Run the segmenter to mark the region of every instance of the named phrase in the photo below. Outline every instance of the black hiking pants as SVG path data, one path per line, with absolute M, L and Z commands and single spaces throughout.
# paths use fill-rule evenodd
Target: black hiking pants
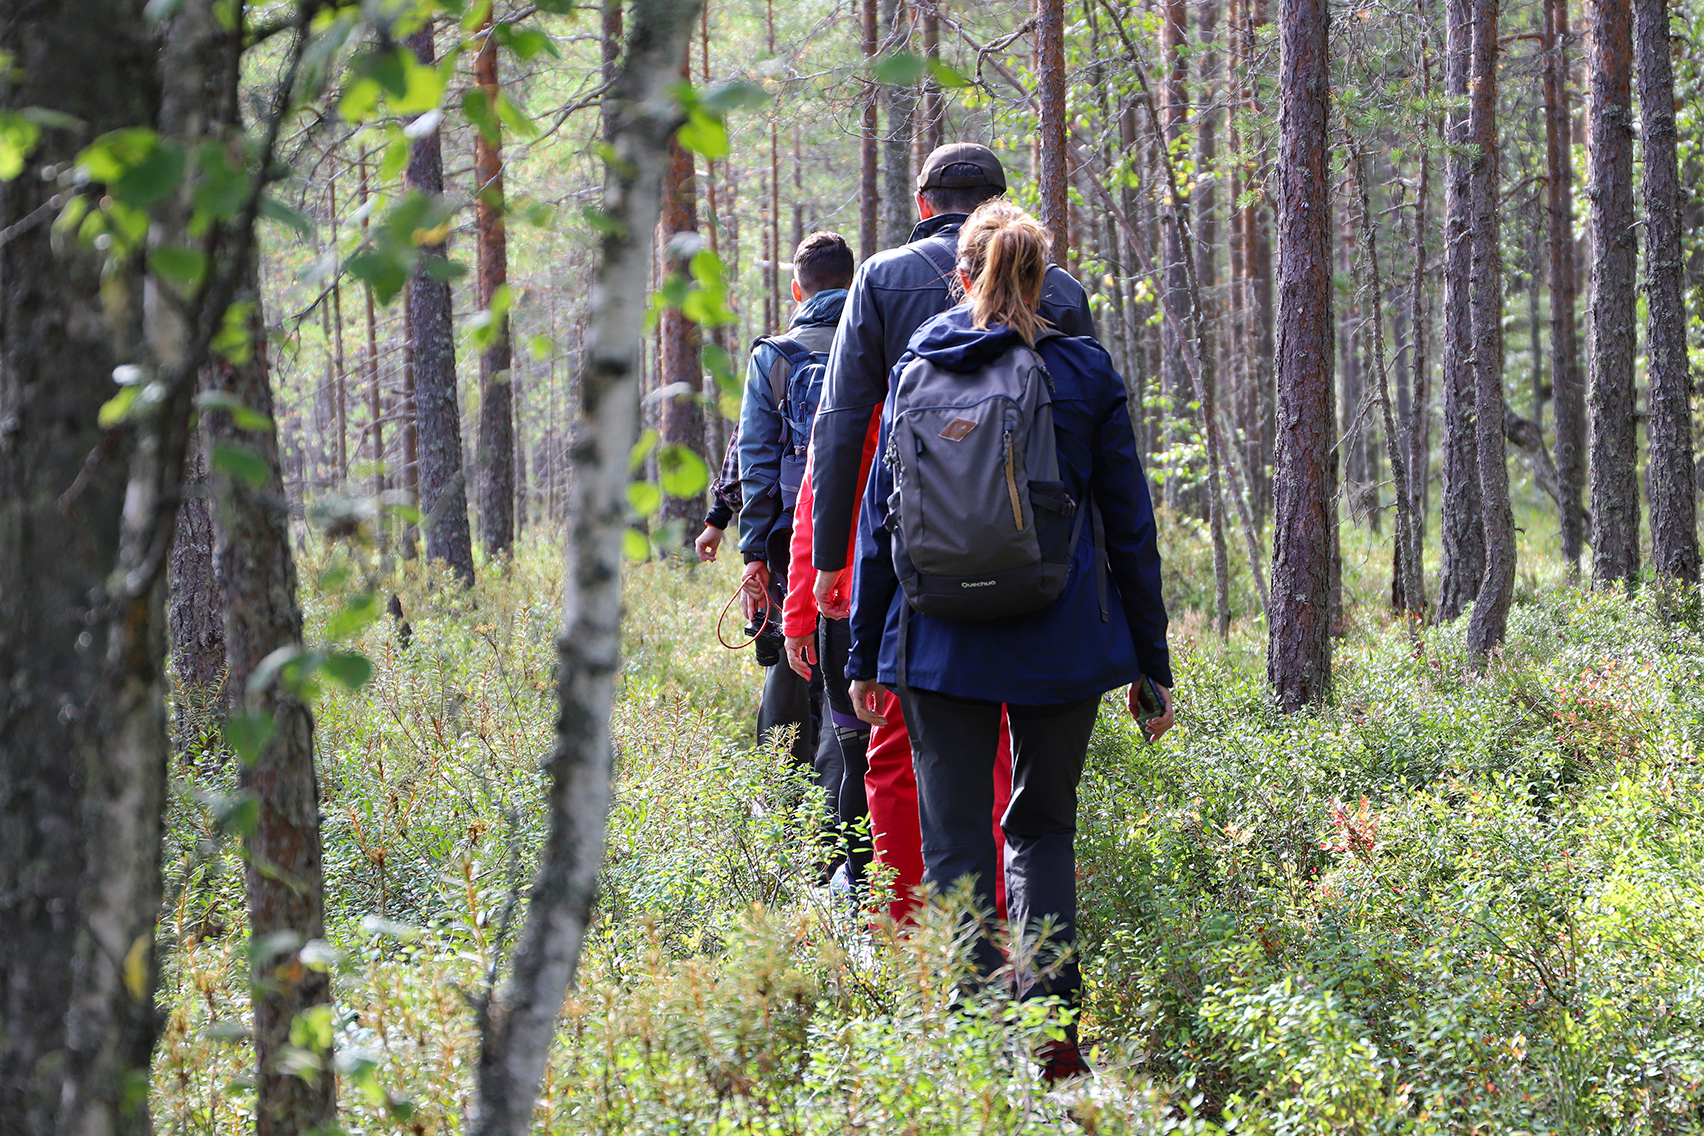
M 868 806 L 865 782 L 869 725 L 856 717 L 845 672 L 851 644 L 850 622 L 846 619 L 831 620 L 819 614 L 817 630 L 818 673 L 823 683 L 823 736 L 834 744 L 839 765 L 839 781 L 829 792 L 835 808 L 839 839 L 846 844 L 848 880 L 855 886 L 860 886 L 874 854 L 869 833 Z M 818 773 L 828 773 L 819 754 Z
M 1042 706 L 1006 705 L 1012 744 L 1012 789 L 1010 802 L 1001 822 L 1005 840 L 1004 869 L 1009 920 L 1042 972 L 1025 967 L 1018 976 L 1021 997 L 1057 995 L 1073 1001 L 1082 981 L 1074 956 L 1057 965 L 1059 949 L 1074 945 L 1076 906 L 1074 839 L 1076 831 L 1077 790 L 1100 699 L 1096 697 L 1077 702 Z M 994 804 L 993 776 L 1001 719 L 1001 704 L 901 687 L 898 692 L 910 736 L 917 783 L 925 880 L 944 892 L 969 876 L 979 905 L 991 914 L 995 906 L 994 873 L 1001 870 L 988 820 Z M 1004 963 L 1000 949 L 985 933 L 974 942 L 975 961 L 984 979 Z M 1039 942 L 1040 927 L 1050 921 L 1052 929 L 1048 942 Z

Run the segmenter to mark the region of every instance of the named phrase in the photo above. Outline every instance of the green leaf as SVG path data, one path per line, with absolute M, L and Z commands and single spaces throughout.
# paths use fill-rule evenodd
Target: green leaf
M 367 657 L 358 653 L 340 652 L 331 654 L 324 658 L 321 667 L 325 673 L 352 691 L 357 690 L 371 679 L 373 672 L 373 665 Z
M 710 471 L 703 458 L 687 446 L 672 443 L 664 446 L 659 455 L 659 471 L 662 490 L 670 497 L 688 499 L 701 496 L 709 485 Z
M 408 141 L 398 130 L 385 149 L 379 170 L 379 181 L 384 184 L 394 181 L 406 167 L 410 150 Z
M 232 477 L 252 487 L 260 488 L 266 485 L 270 479 L 270 467 L 261 455 L 248 447 L 236 446 L 226 443 L 217 443 L 211 449 L 211 465 L 214 470 Z
M 315 227 L 313 221 L 303 214 L 285 205 L 272 196 L 263 196 L 258 211 L 260 216 L 290 228 L 305 241 L 312 240 Z
M 129 385 L 121 388 L 117 394 L 102 405 L 97 413 L 97 423 L 103 429 L 111 429 L 125 420 L 136 402 L 142 389 L 141 385 Z
M 0 112 L 0 181 L 10 181 L 16 178 L 23 170 L 30 154 L 34 152 L 40 138 L 40 127 L 17 112 Z
M 483 139 L 489 144 L 496 145 L 500 139 L 500 126 L 491 103 L 484 90 L 476 87 L 464 92 L 461 105 L 463 113 L 476 128 Z
M 445 88 L 444 74 L 437 69 L 423 64 L 410 52 L 401 52 L 404 58 L 405 82 L 404 90 L 392 101 L 391 110 L 398 114 L 419 114 L 439 107 Z
M 245 838 L 253 833 L 258 825 L 259 813 L 259 800 L 252 792 L 240 792 L 224 802 L 215 814 L 215 820 L 220 830 Z M 252 766 L 257 758 L 242 758 L 244 764 Z
M 206 256 L 198 250 L 178 245 L 162 245 L 153 249 L 148 256 L 150 264 L 157 274 L 184 288 L 191 288 L 200 283 L 206 271 Z
M 622 540 L 623 552 L 627 559 L 639 562 L 647 561 L 650 557 L 651 551 L 650 544 L 645 535 L 636 529 L 628 528 L 624 530 Z
M 76 160 L 91 180 L 111 186 L 129 170 L 142 162 L 159 144 L 158 135 L 150 129 L 139 127 L 116 131 L 100 136 L 80 153 Z
M 233 365 L 240 366 L 248 362 L 253 353 L 255 334 L 253 323 L 256 304 L 252 301 L 237 301 L 230 304 L 224 312 L 219 331 L 215 334 L 210 345 L 214 353 Z
M 514 132 L 516 136 L 525 139 L 532 139 L 539 136 L 540 130 L 532 118 L 518 107 L 507 95 L 500 94 L 498 98 L 496 108 L 499 119 Z
M 645 517 L 655 514 L 662 505 L 662 494 L 656 486 L 648 482 L 632 482 L 628 485 L 627 492 L 629 504 L 635 514 Z
M 681 146 L 706 158 L 715 159 L 725 157 L 729 152 L 729 143 L 726 129 L 722 122 L 699 110 L 694 110 L 689 114 L 687 122 L 680 127 L 677 138 Z
M 382 90 L 380 83 L 372 77 L 357 77 L 346 85 L 337 107 L 338 116 L 346 122 L 355 123 L 366 122 L 377 116 Z
M 345 263 L 346 270 L 356 279 L 372 287 L 376 299 L 382 304 L 388 304 L 402 289 L 407 283 L 408 271 L 404 262 L 397 255 L 369 250 L 351 257 Z
M 935 57 L 928 60 L 928 70 L 939 86 L 945 89 L 961 89 L 973 86 L 973 82 L 940 57 Z
M 295 1016 L 290 1026 L 290 1039 L 291 1045 L 317 1053 L 324 1053 L 332 1048 L 334 1033 L 334 1020 L 332 1006 L 321 1003 L 310 1006 Z
M 351 598 L 330 617 L 325 628 L 325 638 L 334 642 L 346 640 L 360 634 L 379 617 L 379 605 L 373 592 L 367 591 Z
M 528 351 L 535 359 L 544 360 L 551 358 L 556 353 L 556 344 L 550 336 L 543 334 L 538 334 L 529 338 L 526 342 Z
M 629 464 L 629 474 L 636 476 L 658 443 L 660 436 L 656 429 L 652 428 L 644 431 L 634 445 L 630 453 Z
M 745 80 L 738 80 L 715 85 L 698 92 L 696 105 L 710 115 L 721 117 L 738 110 L 751 108 L 763 105 L 769 101 L 769 96 L 760 85 Z
M 440 282 L 452 282 L 466 275 L 469 270 L 466 265 L 443 256 L 429 256 L 424 259 L 424 270 L 429 279 Z
M 271 715 L 249 714 L 229 718 L 225 723 L 223 732 L 226 747 L 247 765 L 253 766 L 274 735 L 275 723 Z
M 250 191 L 251 179 L 246 170 L 231 164 L 227 146 L 218 142 L 206 142 L 196 152 L 197 181 L 191 198 L 196 211 L 212 219 L 229 220 L 237 216 Z
M 108 185 L 113 195 L 140 210 L 149 210 L 170 196 L 182 182 L 187 164 L 183 151 L 174 145 L 162 143 L 152 148 L 140 162 L 126 170 L 118 180 Z
M 496 25 L 493 31 L 498 42 L 509 49 L 521 60 L 530 60 L 543 53 L 555 58 L 561 58 L 560 52 L 550 37 L 541 30 L 504 23 Z
M 218 410 L 229 413 L 236 428 L 247 431 L 262 431 L 273 427 L 272 419 L 246 406 L 233 394 L 227 391 L 209 390 L 198 394 L 195 401 L 198 408 L 204 412 Z
M 917 82 L 925 71 L 927 63 L 925 58 L 911 53 L 897 53 L 879 60 L 873 69 L 874 76 L 881 83 L 893 86 L 908 86 Z

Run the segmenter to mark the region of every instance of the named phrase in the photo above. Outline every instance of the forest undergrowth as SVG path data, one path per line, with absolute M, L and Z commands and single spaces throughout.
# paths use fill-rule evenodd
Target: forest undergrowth
M 1696 594 L 1624 598 L 1523 578 L 1504 649 L 1479 673 L 1464 648 L 1465 622 L 1428 630 L 1418 648 L 1388 613 L 1388 554 L 1370 533 L 1344 527 L 1346 610 L 1330 708 L 1286 719 L 1267 701 L 1263 634 L 1245 583 L 1232 639 L 1221 645 L 1198 615 L 1212 589 L 1204 540 L 1182 523 L 1162 526 L 1178 668 L 1179 723 L 1161 745 L 1148 747 L 1109 696 L 1084 777 L 1078 850 L 1087 999 L 1081 1027 L 1101 1075 L 1089 1086 L 1046 1097 L 1026 1052 L 1057 1025 L 1045 1008 L 952 995 L 963 969 L 949 904 L 908 934 L 846 914 L 818 886 L 819 813 L 781 750 L 750 745 L 758 676 L 749 654 L 723 651 L 713 629 L 737 567 L 654 563 L 632 567 L 615 735 L 618 780 L 600 910 L 540 1098 L 537 1130 L 550 1133 L 1539 1132 L 1704 1132 L 1704 607 Z M 456 1133 L 478 1061 L 474 1002 L 499 971 L 542 832 L 540 762 L 551 736 L 559 564 L 543 539 L 513 562 L 484 565 L 470 593 L 412 562 L 394 573 L 409 632 L 380 619 L 357 639 L 375 674 L 357 693 L 327 685 L 317 701 L 329 941 L 302 956 L 335 972 L 337 1012 L 297 1022 L 293 1051 L 307 1077 L 333 1041 L 347 1132 Z M 154 1124 L 166 1133 L 242 1133 L 252 1124 L 241 843 L 219 835 L 242 819 L 234 766 L 210 743 L 174 771 L 161 1006 L 169 1017 L 155 1065 Z M 363 577 L 338 549 L 304 548 L 312 635 Z

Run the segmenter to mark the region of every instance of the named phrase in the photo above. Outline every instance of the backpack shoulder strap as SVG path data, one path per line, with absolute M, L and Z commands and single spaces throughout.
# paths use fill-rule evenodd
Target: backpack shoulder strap
M 949 249 L 943 242 L 932 238 L 928 238 L 907 246 L 910 251 L 924 260 L 937 274 L 942 282 L 950 287 L 956 263 L 956 250 Z
M 808 364 L 812 352 L 805 346 L 789 336 L 763 336 L 754 341 L 753 350 L 765 344 L 775 348 L 782 356 L 771 367 L 767 375 L 774 404 L 778 410 L 785 400 L 786 382 L 792 370 Z

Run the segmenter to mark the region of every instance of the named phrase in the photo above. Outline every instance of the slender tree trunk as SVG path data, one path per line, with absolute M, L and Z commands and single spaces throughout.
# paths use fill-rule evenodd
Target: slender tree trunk
M 1161 329 L 1165 391 L 1170 401 L 1165 438 L 1169 453 L 1164 488 L 1165 503 L 1175 511 L 1200 501 L 1199 492 L 1185 490 L 1185 482 L 1193 476 L 1177 456 L 1189 439 L 1187 405 L 1190 400 L 1190 379 L 1182 363 L 1183 348 L 1175 336 L 1183 329 L 1163 322 Z M 1156 151 L 1168 151 L 1182 140 L 1187 126 L 1187 104 L 1185 47 L 1187 20 L 1186 0 L 1161 0 L 1161 43 L 1163 74 L 1158 108 L 1165 138 L 1156 141 Z M 1183 309 L 1187 300 L 1187 279 L 1182 242 L 1185 226 L 1183 216 L 1190 204 L 1162 188 L 1161 213 L 1174 222 L 1162 226 L 1163 279 L 1157 283 L 1166 293 L 1165 305 L 1175 312 Z M 1170 159 L 1163 153 L 1155 153 L 1159 169 L 1165 169 Z
M 945 127 L 945 105 L 939 80 L 931 73 L 924 76 L 922 96 L 923 118 L 921 140 L 924 156 L 943 144 Z M 940 60 L 939 33 L 940 0 L 921 0 L 923 46 L 925 57 L 933 63 Z
M 493 338 L 480 357 L 480 412 L 478 425 L 479 499 L 480 534 L 488 553 L 495 556 L 511 551 L 515 537 L 516 458 L 512 378 L 512 349 L 509 318 L 506 311 L 496 319 Z M 494 114 L 500 92 L 498 45 L 488 16 L 483 39 L 475 60 L 475 80 L 493 110 L 489 135 L 483 127 L 475 130 L 476 227 L 478 238 L 477 304 L 487 310 L 507 280 L 506 209 L 500 129 Z
M 1504 436 L 1503 345 L 1502 327 L 1504 292 L 1498 213 L 1500 208 L 1499 143 L 1496 117 L 1499 0 L 1473 0 L 1472 71 L 1469 127 L 1476 150 L 1472 159 L 1471 204 L 1473 374 L 1475 379 L 1476 437 L 1486 564 L 1467 633 L 1468 649 L 1482 657 L 1503 643 L 1515 579 L 1516 551 Z
M 1649 481 L 1652 564 L 1659 576 L 1690 584 L 1699 581 L 1700 556 L 1697 532 L 1696 484 L 1693 465 L 1691 380 L 1687 350 L 1673 71 L 1670 56 L 1670 24 L 1667 0 L 1633 0 L 1637 52 L 1646 235 L 1647 375 L 1649 390 Z
M 867 82 L 861 96 L 863 102 L 860 135 L 860 201 L 859 260 L 866 261 L 881 249 L 878 126 L 879 87 Z M 877 0 L 861 0 L 860 8 L 863 54 L 866 66 L 872 66 L 879 48 Z
M 421 260 L 409 284 L 410 322 L 416 414 L 418 424 L 420 501 L 429 559 L 445 561 L 468 587 L 474 579 L 457 384 L 451 289 L 442 271 L 433 271 L 445 261 L 444 243 L 422 246 Z M 429 195 L 443 194 L 442 131 L 436 126 L 411 146 L 407 176 L 410 187 Z M 426 27 L 408 36 L 407 43 L 422 63 L 435 61 L 434 37 L 430 20 Z
M 1443 567 L 1439 586 L 1438 615 L 1444 622 L 1457 618 L 1473 600 L 1486 571 L 1475 410 L 1471 292 L 1473 243 L 1470 221 L 1472 185 L 1471 126 L 1466 105 L 1472 52 L 1471 0 L 1445 0 L 1446 33 L 1445 94 L 1457 102 L 1446 113 L 1444 292 L 1443 299 L 1443 359 L 1444 443 L 1443 500 L 1448 503 L 1442 514 Z
M 260 689 L 252 684 L 256 673 L 275 652 L 301 652 L 303 637 L 287 502 L 279 469 L 264 325 L 257 306 L 251 324 L 252 352 L 241 365 L 220 361 L 210 368 L 209 387 L 264 417 L 268 425 L 256 430 L 241 430 L 226 411 L 209 412 L 206 427 L 211 444 L 258 454 L 267 469 L 266 481 L 255 485 L 225 473 L 215 473 L 218 576 L 227 600 L 223 613 L 231 690 L 241 693 L 240 711 L 270 736 L 256 752 L 242 753 L 242 785 L 258 804 L 254 828 L 245 838 L 251 942 L 264 950 L 252 954 L 257 1136 L 296 1136 L 336 1120 L 335 1077 L 330 1050 L 307 1049 L 319 1072 L 307 1078 L 286 1062 L 292 1055 L 292 1025 L 303 1014 L 330 1014 L 333 999 L 328 971 L 304 963 L 302 947 L 324 937 L 323 876 L 312 713 L 297 693 L 276 675 Z M 258 304 L 258 276 L 250 293 Z
M 475 1102 L 466 1129 L 470 1136 L 520 1136 L 530 1130 L 533 1109 L 566 988 L 572 982 L 591 912 L 604 850 L 612 756 L 608 726 L 619 659 L 623 535 L 630 450 L 637 437 L 635 374 L 646 304 L 646 287 L 671 138 L 679 123 L 666 89 L 674 82 L 697 9 L 695 0 L 633 0 L 627 60 L 617 83 L 603 209 L 616 223 L 601 240 L 596 284 L 591 294 L 582 395 L 585 419 L 576 427 L 562 631 L 558 639 L 559 707 L 548 797 L 550 826 L 509 980 L 479 1007 L 481 1046 Z
M 1278 182 L 1279 273 L 1276 369 L 1278 434 L 1275 467 L 1274 549 L 1267 675 L 1282 708 L 1288 713 L 1325 699 L 1331 683 L 1330 585 L 1333 536 L 1329 463 L 1333 443 L 1332 380 L 1331 211 L 1320 197 L 1327 180 L 1327 116 L 1329 112 L 1329 14 L 1325 0 L 1281 0 L 1279 21 L 1281 41 Z
M 228 688 L 225 682 L 226 648 L 222 620 L 223 598 L 214 570 L 214 531 L 208 496 L 208 475 L 205 449 L 198 437 L 192 437 L 172 548 L 168 584 L 168 613 L 172 666 L 175 677 L 174 749 L 180 758 L 191 756 L 201 740 L 201 728 L 215 723 L 222 714 Z
M 1589 428 L 1593 579 L 1599 584 L 1634 583 L 1640 566 L 1634 371 L 1635 339 L 1635 268 L 1637 245 L 1633 207 L 1631 77 L 1633 48 L 1629 0 L 1591 0 L 1593 20 L 1589 159 L 1592 185 L 1591 237 L 1593 250 Z
M 701 337 L 700 327 L 677 308 L 666 308 L 661 316 L 660 386 L 680 389 L 683 393 L 660 401 L 660 439 L 666 444 L 681 446 L 704 456 L 704 410 L 697 396 L 699 388 Z M 670 273 L 689 274 L 688 255 L 691 245 L 676 241 L 691 241 L 697 234 L 697 219 L 694 159 L 677 141 L 671 143 L 658 238 Z M 682 522 L 684 539 L 690 544 L 705 509 L 702 494 L 694 498 L 665 497 L 662 519 Z
M 892 248 L 905 243 L 915 222 L 913 200 L 915 189 L 911 168 L 916 96 L 914 87 L 906 85 L 891 85 L 883 87 L 888 117 L 882 149 L 883 181 L 881 196 L 881 230 L 883 247 Z M 908 0 L 880 0 L 880 27 L 883 54 L 903 53 L 910 49 L 910 11 Z
M 1064 19 L 1063 0 L 1035 0 L 1037 74 L 1036 93 L 1038 116 L 1037 148 L 1039 157 L 1038 181 L 1041 220 L 1054 234 L 1053 256 L 1056 263 L 1064 265 L 1069 250 L 1068 183 L 1066 152 L 1067 124 L 1067 98 L 1064 56 Z
M 1418 558 L 1413 555 L 1415 545 L 1409 472 L 1392 411 L 1385 366 L 1381 306 L 1376 299 L 1383 294 L 1383 283 L 1378 261 L 1377 234 L 1370 208 L 1363 157 L 1352 149 L 1348 157 L 1359 229 L 1370 280 L 1361 278 L 1361 261 L 1355 263 L 1355 292 L 1376 298 L 1368 305 L 1373 323 L 1369 337 L 1372 347 L 1375 385 L 1395 484 L 1396 524 L 1396 548 L 1404 552 L 1396 558 L 1401 577 L 1399 591 L 1408 614 L 1407 629 L 1411 638 L 1417 640 L 1423 611 L 1423 598 Z
M 1550 304 L 1549 326 L 1552 386 L 1556 436 L 1555 461 L 1559 481 L 1562 553 L 1572 579 L 1578 579 L 1585 516 L 1579 504 L 1585 480 L 1586 430 L 1584 389 L 1579 375 L 1575 275 L 1571 106 L 1567 83 L 1566 47 L 1569 36 L 1567 0 L 1546 0 L 1544 91 L 1545 100 L 1547 240 Z
M 52 233 L 56 181 L 39 177 L 39 167 L 72 163 L 89 137 L 115 129 L 151 126 L 159 96 L 151 31 L 143 18 L 143 0 L 71 0 L 38 8 L 32 19 L 0 19 L 0 49 L 8 57 L 6 108 L 39 107 L 75 117 L 87 131 L 49 124 L 22 175 L 0 186 L 0 307 L 0 516 L 0 889 L 0 1123 L 18 1133 L 54 1133 L 67 1074 L 67 1015 L 72 999 L 73 951 L 84 921 L 81 893 L 86 835 L 82 808 L 102 686 L 102 652 L 88 638 L 106 612 L 133 438 L 128 431 L 110 434 L 97 423 L 98 410 L 114 393 L 112 373 L 140 338 L 135 267 L 121 268 L 105 287 L 122 305 L 103 306 L 102 257 L 87 245 Z M 151 932 L 140 940 L 144 982 L 135 999 L 138 1022 L 153 1020 Z M 141 929 L 119 927 L 112 937 L 122 956 Z M 151 1031 L 135 1034 L 145 1071 Z

